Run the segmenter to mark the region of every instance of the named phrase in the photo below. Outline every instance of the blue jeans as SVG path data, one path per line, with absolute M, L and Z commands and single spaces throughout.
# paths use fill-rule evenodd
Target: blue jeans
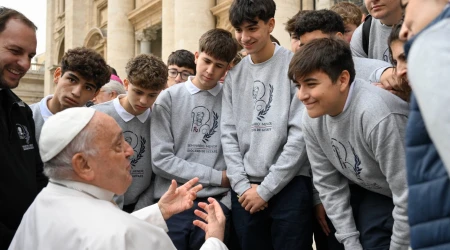
M 174 215 L 166 221 L 169 230 L 168 234 L 177 250 L 196 250 L 200 249 L 203 244 L 205 240 L 205 234 L 203 230 L 197 226 L 193 225 L 193 221 L 200 218 L 193 213 L 195 209 L 203 210 L 197 206 L 199 202 L 203 202 L 208 203 L 206 198 L 197 198 L 194 202 L 193 207 L 178 214 Z M 226 206 L 219 202 L 226 217 L 225 242 L 226 243 L 229 234 L 228 231 L 230 219 L 230 210 Z
M 357 229 L 360 233 L 360 242 L 365 250 L 389 250 L 394 220 L 392 214 L 394 206 L 392 198 L 367 190 L 357 185 L 350 185 L 351 199 L 350 200 Z
M 243 250 L 250 249 L 266 249 L 270 250 L 275 249 L 279 250 L 286 249 L 311 249 L 312 243 L 312 221 L 313 217 L 312 210 L 312 192 L 311 177 L 297 176 L 292 179 L 290 183 L 285 187 L 269 201 L 268 208 L 262 211 L 251 214 L 242 207 L 238 200 L 236 192 L 232 191 L 232 218 L 239 242 Z

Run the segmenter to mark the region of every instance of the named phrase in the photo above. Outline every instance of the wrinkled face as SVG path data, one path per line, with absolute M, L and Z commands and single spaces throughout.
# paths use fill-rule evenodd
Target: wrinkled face
M 24 76 L 31 66 L 31 60 L 36 53 L 36 49 L 37 43 L 35 30 L 20 21 L 16 19 L 11 19 L 6 23 L 4 31 L 0 33 L 0 88 L 7 88 L 12 89 L 17 87 L 21 78 Z
M 394 40 L 390 45 L 391 50 L 392 52 L 393 64 L 396 68 L 396 72 L 397 76 L 398 77 L 404 82 L 408 83 L 407 72 L 407 64 L 406 57 L 404 51 L 404 42 L 398 40 Z
M 296 84 L 298 89 L 297 96 L 304 104 L 309 116 L 312 118 L 316 118 L 325 115 L 336 116 L 342 112 L 342 108 L 338 105 L 344 97 L 342 95 L 342 85 L 339 83 L 333 83 L 327 74 L 326 74 L 321 71 L 316 71 L 302 78 L 296 78 Z
M 374 18 L 383 20 L 384 19 L 389 19 L 391 16 L 399 14 L 401 15 L 401 9 L 400 0 L 365 0 L 366 7 L 369 12 Z
M 128 81 L 128 79 L 124 80 L 125 87 L 127 91 L 126 101 L 124 107 L 128 112 L 136 116 L 144 113 L 147 109 L 151 108 L 159 94 L 162 90 L 157 90 L 147 89 L 134 85 Z
M 194 85 L 198 88 L 202 90 L 208 90 L 214 88 L 217 84 L 221 77 L 225 75 L 229 64 L 225 61 L 219 60 L 203 52 L 197 53 L 196 51 L 195 55 L 196 71 L 197 71 L 196 75 L 192 81 Z
M 93 184 L 100 187 L 120 195 L 126 192 L 132 181 L 132 178 L 130 174 L 131 167 L 130 162 L 130 158 L 133 154 L 133 151 L 131 147 L 124 139 L 122 130 L 114 119 L 107 115 L 99 112 L 96 112 L 95 116 L 99 115 L 101 126 L 96 127 L 95 139 L 92 139 L 98 152 L 95 156 L 87 157 L 87 162 L 92 168 L 94 172 L 94 177 Z
M 300 36 L 300 41 L 299 46 L 301 47 L 311 42 L 312 40 L 324 38 L 330 38 L 330 34 L 326 34 L 319 30 L 314 30 L 316 31 L 310 32 L 304 33 L 304 34 Z
M 276 21 L 272 18 L 265 23 L 263 20 L 258 20 L 256 24 L 248 23 L 250 22 L 245 22 L 238 27 L 235 27 L 235 35 L 237 40 L 244 49 L 246 50 L 247 54 L 255 54 L 263 50 L 266 46 L 270 45 L 270 34 L 273 30 L 275 22 Z
M 169 75 L 168 73 L 167 87 L 170 87 L 176 84 L 181 83 L 187 81 L 188 76 L 194 75 L 194 70 L 189 68 L 184 67 L 180 67 L 176 65 L 169 65 L 168 68 Z
M 94 104 L 98 104 L 102 103 L 107 102 L 114 99 L 117 96 L 113 93 L 115 92 L 111 92 L 105 91 L 103 87 L 102 87 L 99 92 L 93 99 Z
M 422 30 L 442 12 L 443 6 L 440 5 L 433 1 L 412 0 L 406 1 L 404 0 L 402 3 L 406 4 L 405 15 L 404 20 L 400 34 L 400 37 L 405 41 L 410 39 L 417 34 Z
M 349 44 L 350 42 L 354 32 L 357 27 L 355 24 L 352 23 L 348 23 L 346 24 L 345 25 L 344 40 L 348 42 Z
M 299 48 L 300 40 L 299 38 L 295 33 L 291 33 L 290 35 L 290 39 L 291 51 L 295 53 Z
M 66 71 L 61 77 L 61 68 L 57 68 L 54 74 L 54 80 L 57 84 L 55 90 L 54 97 L 62 108 L 62 110 L 73 107 L 81 107 L 85 105 L 88 101 L 93 99 L 97 95 L 98 91 L 95 84 L 92 80 L 88 80 L 84 78 L 79 74 L 75 72 L 71 71 Z

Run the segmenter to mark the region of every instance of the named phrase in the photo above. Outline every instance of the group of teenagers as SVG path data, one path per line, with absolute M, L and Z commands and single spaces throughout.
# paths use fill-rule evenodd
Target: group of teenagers
M 194 249 L 312 249 L 314 234 L 316 249 L 447 249 L 450 245 L 449 224 L 450 206 L 449 160 L 444 152 L 449 143 L 438 138 L 450 134 L 443 123 L 449 119 L 448 114 L 436 122 L 438 110 L 445 112 L 445 87 L 437 88 L 450 79 L 443 69 L 449 53 L 450 8 L 448 0 L 365 0 L 370 15 L 364 18 L 358 7 L 348 2 L 338 3 L 329 10 L 302 10 L 284 24 L 291 41 L 291 51 L 271 41 L 271 33 L 274 29 L 276 5 L 273 0 L 233 0 L 229 10 L 229 21 L 235 30 L 234 35 L 223 29 L 212 29 L 200 36 L 198 51 L 177 50 L 170 55 L 167 65 L 157 56 L 143 54 L 130 59 L 126 66 L 126 76 L 122 81 L 97 52 L 87 48 L 68 49 L 54 73 L 55 93 L 30 106 L 32 114 L 26 104 L 13 108 L 26 110 L 30 126 L 21 126 L 18 135 L 26 160 L 37 166 L 33 171 L 12 172 L 2 178 L 1 191 L 6 207 L 1 208 L 2 247 L 13 249 L 42 249 L 65 245 L 57 240 L 58 217 L 37 218 L 36 214 L 50 206 L 42 201 L 55 185 L 86 193 L 93 188 L 73 183 L 88 183 L 80 173 L 84 163 L 64 148 L 90 123 L 98 123 L 96 129 L 105 133 L 115 131 L 110 122 L 119 125 L 124 145 L 113 145 L 111 149 L 123 154 L 129 164 L 120 167 L 130 175 L 125 189 L 112 170 L 101 172 L 112 181 L 101 187 L 114 193 L 114 211 L 143 218 L 144 210 L 158 206 L 164 220 L 150 223 L 162 224 L 170 240 L 165 246 L 156 232 L 147 247 L 132 222 L 123 222 L 124 238 L 120 245 L 112 245 L 115 241 L 95 243 L 96 239 L 83 238 L 65 249 L 89 246 L 121 249 L 163 248 Z M 187 205 L 167 215 L 169 197 L 183 192 L 189 192 Z M 107 235 L 118 229 L 95 224 L 98 214 L 93 212 L 90 225 L 80 226 L 85 229 L 92 227 Z M 64 223 L 71 235 L 78 235 L 80 223 Z M 111 159 L 101 159 L 107 168 L 120 163 Z M 89 155 L 96 155 L 95 147 L 79 149 Z M 213 225 L 217 218 L 223 218 L 216 235 Z M 47 177 L 50 184 L 32 201 L 47 183 Z M 74 126 L 59 127 L 63 121 Z M 7 79 L 2 75 L 2 90 Z M 61 139 L 66 131 L 69 139 Z M 80 177 L 71 178 L 73 171 Z

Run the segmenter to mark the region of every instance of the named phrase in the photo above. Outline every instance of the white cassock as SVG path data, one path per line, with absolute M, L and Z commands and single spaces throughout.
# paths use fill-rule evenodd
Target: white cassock
M 21 249 L 25 250 L 34 249 L 48 250 L 53 249 L 128 249 L 176 249 L 167 234 L 168 229 L 157 204 L 145 208 L 129 214 L 121 210 L 111 202 L 113 193 L 97 187 L 83 183 L 70 181 L 52 181 L 41 191 L 25 214 L 11 244 L 9 249 Z M 228 249 L 218 238 L 208 238 L 201 249 L 205 250 L 216 249 Z M 57 183 L 64 185 L 60 187 Z

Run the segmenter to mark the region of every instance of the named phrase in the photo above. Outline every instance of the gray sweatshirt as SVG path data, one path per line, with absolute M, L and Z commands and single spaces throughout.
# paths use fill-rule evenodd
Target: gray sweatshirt
M 372 20 L 369 38 L 368 51 L 368 55 L 364 52 L 362 40 L 362 31 L 363 23 L 355 30 L 350 44 L 353 56 L 359 57 L 376 59 L 385 61 L 390 63 L 390 56 L 387 41 L 392 29 L 393 28 L 382 24 L 378 19 L 373 18 Z
M 151 184 L 152 171 L 151 164 L 150 131 L 150 109 L 138 116 L 135 116 L 127 112 L 120 104 L 119 99 L 124 97 L 126 95 L 119 95 L 118 97 L 111 101 L 92 106 L 92 108 L 109 115 L 114 118 L 120 127 L 122 128 L 125 139 L 133 149 L 134 153 L 130 159 L 131 163 L 131 169 L 130 173 L 133 178 L 132 183 L 124 195 L 123 205 L 121 197 L 115 199 L 119 206 L 132 204 L 137 202 L 135 209 L 143 208 L 152 204 L 153 200 L 153 192 Z
M 189 78 L 187 82 L 173 86 L 161 92 L 156 101 L 152 111 L 151 136 L 153 170 L 156 175 L 155 182 L 155 198 L 160 198 L 167 190 L 173 178 L 180 183 L 184 183 L 195 177 L 199 177 L 199 183 L 203 184 L 203 189 L 196 196 L 201 197 L 207 197 L 227 193 L 229 188 L 220 187 L 222 179 L 222 171 L 226 170 L 220 138 L 221 133 L 220 128 L 222 100 L 222 85 L 218 83 L 214 89 L 206 91 L 201 91 L 195 87 Z
M 37 143 L 39 143 L 40 134 L 43 126 L 45 122 L 49 117 L 53 115 L 50 110 L 49 110 L 47 105 L 47 101 L 53 97 L 53 95 L 49 95 L 45 97 L 39 102 L 31 105 L 30 106 L 30 107 L 33 113 L 33 117 L 35 124 L 35 134 Z
M 380 82 L 380 80 L 382 73 L 388 68 L 393 66 L 389 63 L 381 60 L 367 58 L 357 57 L 354 56 L 353 58 L 355 69 L 356 74 L 356 78 L 359 78 L 372 83 L 373 82 Z
M 303 126 L 308 156 L 311 163 L 315 188 L 319 191 L 320 197 L 330 219 L 336 229 L 336 238 L 343 243 L 346 249 L 362 249 L 358 238 L 359 233 L 356 227 L 349 202 L 350 198 L 349 183 L 353 183 L 374 192 L 393 198 L 394 208 L 393 213 L 394 223 L 390 249 L 407 249 L 409 244 L 409 230 L 407 214 L 407 191 L 404 137 L 408 111 L 408 104 L 399 98 L 384 90 L 356 79 L 352 85 L 344 112 L 334 117 L 326 115 L 315 119 L 309 117 L 305 110 L 303 117 Z
M 297 97 L 295 85 L 290 81 L 287 75 L 288 66 L 293 54 L 289 51 L 282 47 L 278 47 L 272 57 L 264 63 L 253 64 L 249 56 L 245 57 L 238 65 L 228 72 L 224 85 L 222 112 L 223 116 L 221 125 L 222 133 L 222 143 L 227 167 L 227 175 L 234 191 L 240 195 L 250 188 L 250 182 L 262 182 L 256 190 L 263 200 L 268 201 L 281 190 L 297 175 L 310 176 L 310 168 L 305 149 L 305 145 L 301 128 L 301 114 L 304 107 Z

